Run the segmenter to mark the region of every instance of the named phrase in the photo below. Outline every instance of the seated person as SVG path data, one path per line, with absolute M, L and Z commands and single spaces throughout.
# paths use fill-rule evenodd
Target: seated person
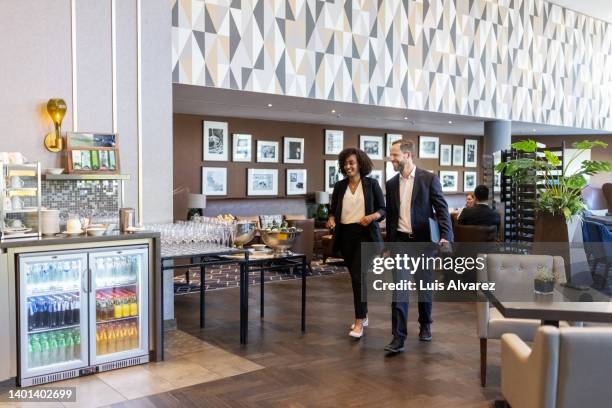
M 475 203 L 475 197 L 473 192 L 468 192 L 466 195 L 466 199 L 465 206 L 457 211 L 457 220 L 461 212 L 466 208 L 470 208 L 474 207 Z
M 478 185 L 474 191 L 475 201 L 474 206 L 464 208 L 458 219 L 458 223 L 461 225 L 474 225 L 487 226 L 494 225 L 499 228 L 500 220 L 499 214 L 488 206 L 487 202 L 489 194 L 489 190 L 487 186 L 483 185 Z

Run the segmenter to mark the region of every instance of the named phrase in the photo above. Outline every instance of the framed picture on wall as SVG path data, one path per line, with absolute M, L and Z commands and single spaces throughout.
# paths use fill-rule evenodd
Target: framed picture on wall
M 202 167 L 202 194 L 209 196 L 216 196 L 227 195 L 227 168 L 219 167 Z
M 250 162 L 252 158 L 252 136 L 249 134 L 242 134 L 234 133 L 233 136 L 233 150 L 232 148 L 234 162 Z
M 279 159 L 279 142 L 273 141 L 267 141 L 257 140 L 257 162 L 272 163 L 278 163 Z
M 439 138 L 431 136 L 419 136 L 419 158 L 424 159 L 439 159 Z
M 307 169 L 287 169 L 286 177 L 287 181 L 286 192 L 287 195 L 305 195 L 307 191 Z
M 477 172 L 475 171 L 464 171 L 464 182 L 463 186 L 464 192 L 473 192 L 477 185 Z
M 343 147 L 343 130 L 333 130 L 325 129 L 325 155 L 337 155 L 342 151 Z
M 297 164 L 304 164 L 304 139 L 302 138 L 284 137 L 283 141 L 284 163 Z
M 228 143 L 228 126 L 227 122 L 223 122 L 203 121 L 203 161 L 228 161 L 228 152 L 229 148 Z
M 383 160 L 383 136 L 378 136 L 360 135 L 360 149 L 364 151 L 372 160 Z
M 452 164 L 452 145 L 447 144 L 443 144 L 441 145 L 440 146 L 440 166 L 451 166 Z
M 453 166 L 460 166 L 462 167 L 464 163 L 464 146 L 460 145 L 453 145 L 453 151 L 452 156 Z
M 383 171 L 381 170 L 372 170 L 372 171 L 369 176 L 378 181 L 379 184 L 382 190 L 383 189 L 384 191 L 384 186 Z
M 477 153 L 478 155 L 477 146 L 477 140 L 473 139 L 465 139 L 465 160 L 464 167 L 477 167 Z
M 399 173 L 393 169 L 393 164 L 389 161 L 385 163 L 385 171 L 386 179 L 387 181 Z
M 325 189 L 329 194 L 333 193 L 333 189 L 336 182 L 344 178 L 341 172 L 339 171 L 338 162 L 337 160 L 325 160 Z
M 278 196 L 278 169 L 248 169 L 247 176 L 247 195 L 252 196 Z
M 443 192 L 456 192 L 458 189 L 458 171 L 445 171 L 441 170 L 439 173 L 439 176 Z
M 403 136 L 400 134 L 395 134 L 387 133 L 386 136 L 386 153 L 385 157 L 389 157 L 391 145 L 396 141 L 401 140 Z

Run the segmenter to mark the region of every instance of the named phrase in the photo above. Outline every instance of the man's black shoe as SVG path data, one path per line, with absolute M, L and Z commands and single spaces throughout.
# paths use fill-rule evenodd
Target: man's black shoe
M 384 347 L 384 350 L 393 353 L 398 353 L 404 351 L 404 340 L 398 337 L 394 337 L 393 340 L 389 344 Z
M 422 324 L 421 326 L 420 324 L 419 339 L 421 341 L 428 341 L 428 342 L 432 340 L 431 330 L 430 328 L 430 324 Z

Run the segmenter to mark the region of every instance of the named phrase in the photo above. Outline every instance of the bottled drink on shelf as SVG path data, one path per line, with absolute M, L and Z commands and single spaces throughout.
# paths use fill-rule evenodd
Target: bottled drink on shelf
M 128 350 L 138 348 L 139 344 L 138 329 L 138 321 L 126 321 L 124 322 L 110 323 L 97 326 L 96 341 L 97 355 L 102 355 L 125 351 Z
M 52 291 L 71 291 L 78 290 L 80 283 L 80 273 L 81 269 L 79 261 L 65 261 L 61 262 L 43 262 L 30 264 L 26 269 L 26 282 L 28 286 L 28 293 L 33 294 L 42 293 Z
M 138 314 L 137 293 L 133 290 L 122 288 L 115 288 L 111 289 L 101 290 L 96 293 L 96 317 L 98 322 L 103 321 L 107 321 L 137 316 Z
M 28 341 L 28 355 L 29 367 L 36 367 L 65 362 L 80 358 L 80 333 L 78 329 L 67 329 L 54 332 L 35 334 L 30 335 Z
M 78 294 L 72 293 L 70 294 L 60 294 L 52 296 L 45 296 L 31 297 L 27 299 L 27 322 L 29 331 L 44 329 L 48 329 L 59 328 L 79 324 L 80 320 L 80 300 Z

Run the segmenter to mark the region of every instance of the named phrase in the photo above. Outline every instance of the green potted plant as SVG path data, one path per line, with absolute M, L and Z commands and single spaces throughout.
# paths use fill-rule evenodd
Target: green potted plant
M 553 292 L 555 283 L 558 281 L 559 277 L 545 266 L 543 265 L 538 265 L 536 274 L 534 278 L 534 291 L 539 294 L 552 294 Z
M 524 140 L 512 144 L 512 148 L 524 153 L 532 153 L 524 157 L 500 163 L 496 167 L 497 171 L 512 178 L 515 183 L 526 185 L 538 185 L 538 192 L 536 203 L 536 215 L 534 237 L 534 242 L 568 242 L 567 223 L 580 216 L 586 208 L 581 192 L 588 185 L 585 176 L 590 176 L 602 172 L 612 172 L 612 163 L 606 161 L 586 160 L 581 163 L 579 169 L 571 173 L 568 171 L 584 151 L 596 148 L 607 148 L 607 143 L 600 141 L 582 141 L 573 143 L 572 148 L 577 150 L 567 159 L 561 171 L 557 170 L 561 163 L 559 157 L 549 150 L 543 150 L 543 156 L 537 154 L 537 143 L 533 140 Z M 543 184 L 537 179 L 542 176 Z

